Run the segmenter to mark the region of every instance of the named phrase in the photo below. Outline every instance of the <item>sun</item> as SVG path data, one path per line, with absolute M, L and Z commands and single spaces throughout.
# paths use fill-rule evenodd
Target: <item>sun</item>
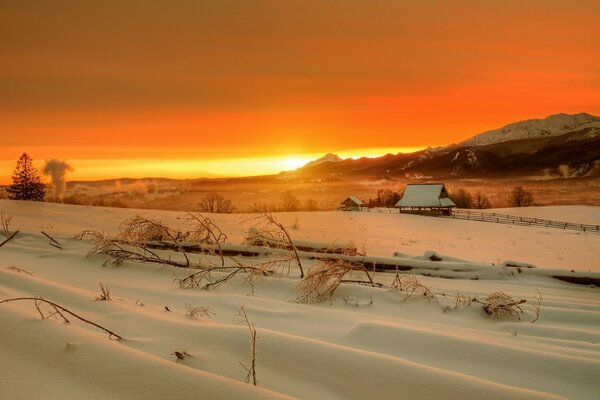
M 311 161 L 312 159 L 308 157 L 288 156 L 290 157 L 286 157 L 282 158 L 281 163 L 284 170 L 294 170 L 303 166 L 307 163 Z

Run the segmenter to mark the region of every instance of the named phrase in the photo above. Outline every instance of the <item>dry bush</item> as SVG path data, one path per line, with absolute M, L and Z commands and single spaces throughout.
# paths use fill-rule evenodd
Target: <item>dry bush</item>
M 300 269 L 300 278 L 304 278 L 304 270 L 297 250 L 286 228 L 271 214 L 267 213 L 252 219 L 255 225 L 250 231 L 249 237 L 242 244 L 286 249 L 291 251 L 293 258 L 289 259 Z
M 499 291 L 490 293 L 484 300 L 478 300 L 483 306 L 484 311 L 493 318 L 502 317 L 506 315 L 510 315 L 521 321 L 520 315 L 523 311 L 520 305 L 527 302 L 525 299 L 516 300 L 502 292 Z
M 76 239 L 94 241 L 90 254 L 103 254 L 106 258 L 104 264 L 111 263 L 118 265 L 125 261 L 147 262 L 170 265 L 178 267 L 190 267 L 194 268 L 211 267 L 216 265 L 209 256 L 215 256 L 220 258 L 220 264 L 224 267 L 224 260 L 222 247 L 227 237 L 210 219 L 199 214 L 188 213 L 188 220 L 194 224 L 190 231 L 183 232 L 172 229 L 158 220 L 149 219 L 138 216 L 127 220 L 122 223 L 120 232 L 115 239 L 108 238 L 99 232 L 90 230 L 84 231 L 75 236 Z M 201 256 L 197 262 L 192 263 L 184 247 L 184 242 L 196 242 Z M 176 261 L 169 257 L 165 257 L 158 254 L 156 249 L 165 250 L 174 250 L 183 254 L 184 262 Z
M 335 292 L 341 283 L 346 283 L 365 285 L 375 287 L 381 287 L 381 284 L 374 282 L 371 276 L 362 264 L 357 264 L 341 260 L 324 259 L 310 269 L 306 276 L 299 283 L 297 287 L 297 301 L 303 303 L 321 303 L 332 299 Z M 352 276 L 352 272 L 359 272 L 365 275 L 366 279 L 354 276 Z
M 185 317 L 196 319 L 201 318 L 206 318 L 211 319 L 215 314 L 213 310 L 209 307 L 197 306 L 190 304 L 185 303 L 186 310 Z
M 477 299 L 475 298 L 476 297 L 463 295 L 457 290 L 456 293 L 451 296 L 452 300 L 453 300 L 453 304 L 444 308 L 444 312 L 461 308 L 462 307 L 467 307 L 471 305 Z
M 95 301 L 112 301 L 111 297 L 110 296 L 110 291 L 109 287 L 104 285 L 103 283 L 99 283 L 100 289 L 100 295 L 95 298 Z
M 405 295 L 405 301 L 414 295 L 421 295 L 425 297 L 429 300 L 435 299 L 434 295 L 428 287 L 422 284 L 413 272 L 408 275 L 401 275 L 397 269 L 396 274 L 390 289 L 390 291 L 397 293 L 401 293 Z
M 251 352 L 250 359 L 250 365 L 249 367 L 244 364 L 240 361 L 240 365 L 246 370 L 247 374 L 245 380 L 246 383 L 250 383 L 252 380 L 253 385 L 257 386 L 256 367 L 256 350 L 257 332 L 254 324 L 250 322 L 243 306 L 241 306 L 239 311 L 237 315 L 244 318 L 239 322 L 244 324 L 248 326 L 250 337 L 250 348 Z

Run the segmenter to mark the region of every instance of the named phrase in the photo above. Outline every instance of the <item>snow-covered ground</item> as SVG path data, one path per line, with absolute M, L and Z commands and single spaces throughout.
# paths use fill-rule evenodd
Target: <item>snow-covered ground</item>
M 88 228 L 115 235 L 122 221 L 137 214 L 159 219 L 175 228 L 184 228 L 187 222 L 183 212 L 102 208 L 0 200 L 0 209 L 13 216 L 11 229 L 21 231 L 15 239 L 0 248 L 0 299 L 41 295 L 121 335 L 123 340 L 110 340 L 101 330 L 72 318 L 69 325 L 54 319 L 42 320 L 32 302 L 0 303 L 0 399 L 72 399 L 299 398 L 312 399 L 417 398 L 469 399 L 596 398 L 600 392 L 600 288 L 566 283 L 540 274 L 502 274 L 493 279 L 447 279 L 419 276 L 420 280 L 438 295 L 432 302 L 421 296 L 408 298 L 389 290 L 394 273 L 376 273 L 374 280 L 383 284 L 382 288 L 342 285 L 331 302 L 320 304 L 297 304 L 297 274 L 255 280 L 252 287 L 238 277 L 215 290 L 181 289 L 173 284 L 173 274 L 185 275 L 184 269 L 127 262 L 119 266 L 102 267 L 102 256 L 87 256 L 91 243 L 71 239 L 74 234 Z M 600 272 L 600 235 L 548 228 L 516 226 L 385 213 L 309 212 L 276 215 L 296 240 L 344 244 L 352 241 L 372 256 L 392 257 L 394 252 L 416 257 L 431 249 L 440 255 L 497 266 L 507 260 L 534 264 L 539 269 L 577 270 L 595 276 Z M 455 292 L 481 298 L 496 290 L 527 301 L 521 322 L 511 317 L 491 319 L 478 303 L 444 313 Z M 593 224 L 600 220 L 599 207 L 550 207 L 498 212 Z M 228 236 L 227 243 L 239 245 L 252 225 L 248 215 L 210 215 Z M 237 314 L 242 305 L 258 332 L 256 364 L 258 387 L 243 382 L 247 373 L 239 363 L 249 364 L 250 344 L 248 329 Z M 194 319 L 185 316 L 187 304 L 209 307 L 216 313 L 212 318 Z M 543 297 L 540 320 L 531 323 L 535 313 L 530 304 L 538 289 Z M 100 292 L 98 282 L 110 286 L 112 301 L 94 301 Z M 48 233 L 60 243 L 62 250 L 52 247 L 41 231 Z M 192 355 L 179 362 L 171 353 L 182 350 Z M 15 266 L 32 274 L 8 269 Z M 316 261 L 305 260 L 307 268 Z

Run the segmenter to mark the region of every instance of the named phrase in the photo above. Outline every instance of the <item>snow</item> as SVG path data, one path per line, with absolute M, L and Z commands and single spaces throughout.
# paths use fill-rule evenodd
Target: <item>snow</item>
M 102 208 L 0 200 L 0 209 L 13 216 L 12 228 L 20 230 L 18 237 L 0 248 L 0 299 L 38 294 L 122 335 L 124 340 L 109 340 L 106 334 L 92 326 L 72 320 L 68 325 L 54 319 L 41 320 L 31 301 L 0 304 L 0 397 L 10 399 L 185 399 L 192 398 L 255 399 L 303 398 L 350 399 L 379 398 L 510 399 L 597 398 L 600 363 L 600 289 L 558 281 L 542 273 L 550 268 L 600 272 L 599 236 L 548 228 L 515 226 L 398 214 L 325 212 L 276 214 L 296 241 L 365 245 L 369 256 L 440 265 L 440 269 L 463 266 L 477 272 L 485 268 L 501 273 L 489 278 L 483 273 L 478 280 L 418 277 L 438 295 L 438 301 L 427 301 L 421 296 L 407 299 L 388 290 L 395 274 L 377 272 L 373 278 L 384 285 L 383 289 L 342 284 L 332 302 L 311 305 L 295 303 L 298 275 L 267 277 L 246 285 L 243 278 L 232 280 L 218 290 L 180 289 L 172 284 L 173 274 L 184 275 L 183 269 L 127 262 L 120 266 L 102 267 L 103 257 L 87 255 L 91 244 L 72 239 L 73 234 L 90 228 L 115 234 L 124 219 L 139 214 L 158 219 L 174 227 L 185 227 L 185 214 L 176 212 Z M 532 299 L 539 289 L 543 297 L 540 320 L 530 324 L 535 312 L 526 307 L 521 321 L 510 318 L 490 319 L 478 304 L 444 313 L 453 293 L 482 297 L 499 290 L 517 298 Z M 257 330 L 257 387 L 244 383 L 246 373 L 238 362 L 249 363 L 249 331 L 236 314 L 242 305 Z M 228 236 L 229 246 L 239 246 L 252 224 L 247 215 L 209 215 Z M 588 214 L 588 222 L 600 216 L 599 207 L 552 207 L 517 210 L 565 220 Z M 185 316 L 185 303 L 210 307 L 216 314 L 210 319 L 192 319 Z M 110 286 L 113 301 L 93 301 L 99 292 L 98 281 Z M 523 273 L 498 265 L 507 260 L 524 267 Z M 63 251 L 50 246 L 42 230 L 61 243 Z M 178 362 L 171 352 L 184 350 L 193 356 Z M 33 275 L 6 269 L 14 265 Z M 307 268 L 317 262 L 304 258 Z M 239 258 L 246 263 L 256 258 Z M 497 266 L 479 264 L 495 262 Z
M 587 128 L 600 128 L 600 118 L 584 113 L 570 115 L 568 114 L 558 114 L 552 115 L 544 119 L 532 119 L 518 122 L 507 125 L 499 129 L 485 132 L 475 136 L 461 144 L 468 146 L 481 146 L 513 140 L 526 139 L 551 136 L 558 136 L 570 132 Z

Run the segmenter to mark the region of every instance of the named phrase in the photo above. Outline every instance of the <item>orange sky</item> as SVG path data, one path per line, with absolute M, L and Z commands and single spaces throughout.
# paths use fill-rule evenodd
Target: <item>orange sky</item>
M 49 158 L 67 159 L 75 167 L 71 179 L 90 179 L 123 176 L 162 176 L 243 175 L 274 172 L 329 151 L 350 155 L 377 155 L 379 151 L 439 145 L 460 141 L 482 131 L 526 118 L 542 118 L 557 112 L 600 114 L 600 1 L 483 1 L 321 0 L 117 1 L 88 2 L 76 1 L 13 1 L 0 4 L 0 183 L 6 183 L 20 153 L 26 151 L 40 163 Z

